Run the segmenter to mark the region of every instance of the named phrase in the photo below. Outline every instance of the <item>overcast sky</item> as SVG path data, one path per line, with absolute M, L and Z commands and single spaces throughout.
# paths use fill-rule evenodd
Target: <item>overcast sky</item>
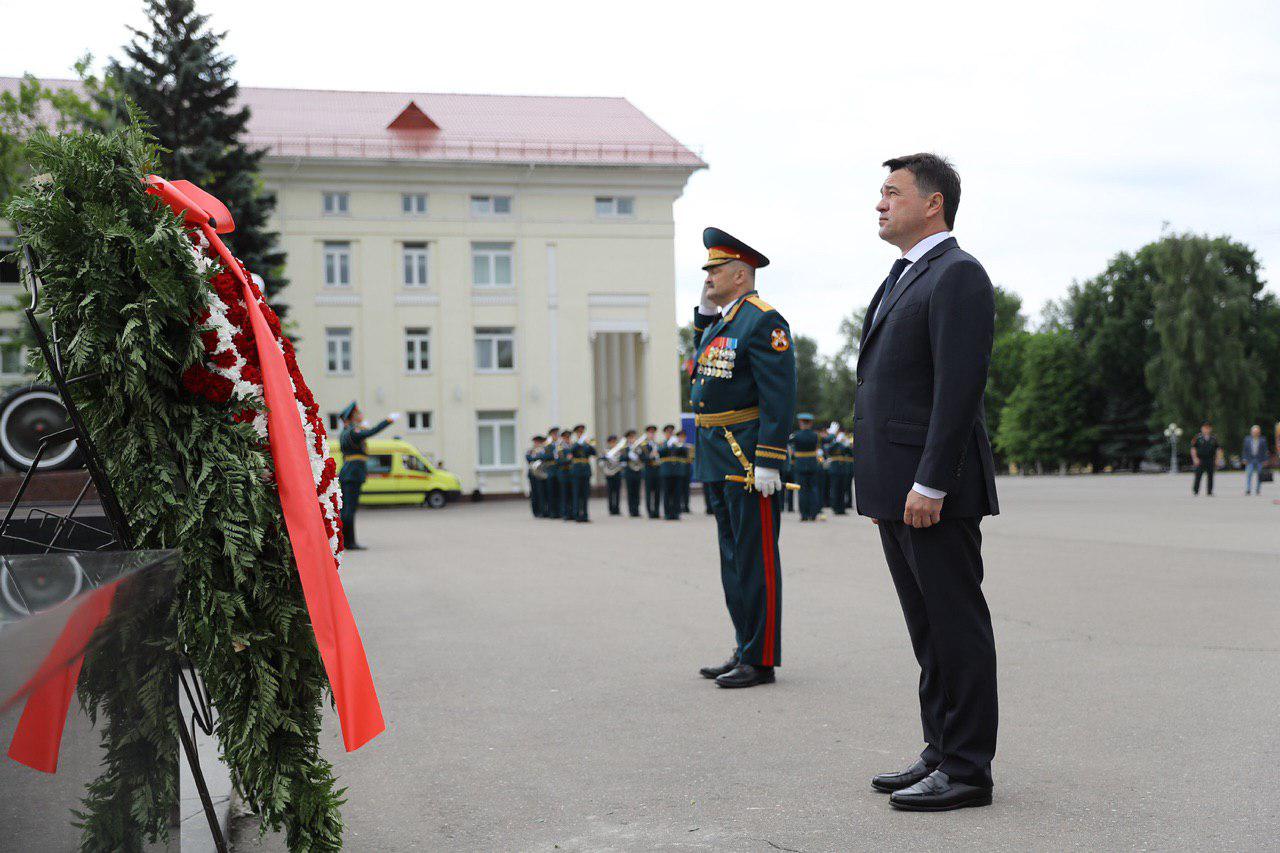
M 651 1 L 645 4 L 488 2 L 444 4 L 379 0 L 331 5 L 205 0 L 197 4 L 223 30 L 242 85 L 446 92 L 624 96 L 709 162 L 710 169 L 693 176 L 675 210 L 680 320 L 697 304 L 704 225 L 717 224 L 768 254 L 774 264 L 759 277 L 760 289 L 799 333 L 816 337 L 827 352 L 836 349 L 839 319 L 867 303 L 897 253 L 877 239 L 874 206 L 888 156 L 929 149 L 950 156 L 962 175 L 963 195 L 956 230 L 960 243 L 983 262 L 995 282 L 1020 294 L 1031 317 L 1075 281 L 1093 276 L 1116 251 L 1136 249 L 1168 228 L 1229 235 L 1257 249 L 1267 277 L 1276 278 L 1280 248 L 1280 2 L 1219 2 L 897 3 L 855 13 L 853 3 Z M 102 60 L 127 40 L 126 24 L 141 24 L 141 0 L 68 0 L 39 3 L 0 0 L 5 34 L 0 73 L 66 77 L 73 60 L 86 49 Z

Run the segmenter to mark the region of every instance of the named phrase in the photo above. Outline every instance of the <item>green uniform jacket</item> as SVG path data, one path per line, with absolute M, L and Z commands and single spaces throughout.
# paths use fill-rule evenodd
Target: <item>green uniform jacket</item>
M 749 463 L 779 470 L 787 460 L 786 445 L 796 406 L 796 373 L 794 348 L 787 320 L 753 292 L 740 299 L 728 313 L 706 318 L 695 310 L 694 332 L 698 345 L 697 369 L 692 383 L 691 408 L 698 418 L 759 407 L 759 417 L 729 427 Z M 698 424 L 696 445 L 695 478 L 704 483 L 723 483 L 726 475 L 743 475 L 743 466 L 733 453 L 724 427 Z
M 819 435 L 811 429 L 801 429 L 792 434 L 789 441 L 792 450 L 794 471 L 799 474 L 815 473 L 820 470 L 820 464 L 817 454 L 819 447 Z
M 352 426 L 347 426 L 341 431 L 339 441 L 340 451 L 344 458 L 344 463 L 339 475 L 339 482 L 365 482 L 367 478 L 367 462 L 363 459 L 350 459 L 355 455 L 367 455 L 365 441 L 391 425 L 391 421 L 385 419 L 372 427 L 362 430 Z
M 585 440 L 572 444 L 569 453 L 571 459 L 572 475 L 577 478 L 589 480 L 591 476 L 591 458 L 597 455 L 597 449 Z

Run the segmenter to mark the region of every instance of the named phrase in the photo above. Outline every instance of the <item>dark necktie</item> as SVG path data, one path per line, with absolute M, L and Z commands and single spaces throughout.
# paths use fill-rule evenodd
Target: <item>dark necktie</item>
M 912 263 L 905 258 L 900 258 L 894 261 L 884 287 L 884 291 L 879 304 L 878 303 L 876 314 L 878 315 L 883 307 L 888 303 L 891 294 L 906 267 Z

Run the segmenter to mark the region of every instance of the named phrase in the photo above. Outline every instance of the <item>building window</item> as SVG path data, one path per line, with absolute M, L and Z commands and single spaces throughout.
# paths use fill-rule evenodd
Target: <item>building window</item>
M 403 282 L 406 287 L 424 287 L 428 285 L 429 261 L 429 247 L 427 243 L 405 243 L 403 247 Z
M 432 428 L 432 413 L 429 411 L 409 411 L 407 414 L 407 427 L 410 432 L 429 432 Z M 405 457 L 406 463 L 410 457 Z
M 477 437 L 478 451 L 477 464 L 480 469 L 509 468 L 514 467 L 516 462 L 515 411 L 478 411 L 477 416 Z
M 514 330 L 509 327 L 504 328 L 475 328 L 475 339 L 476 365 L 478 371 L 486 372 L 507 371 L 514 370 L 514 355 L 515 345 Z
M 402 213 L 409 215 L 425 215 L 427 212 L 427 193 L 406 193 L 402 195 Z
M 328 429 L 331 433 L 339 431 L 341 426 L 341 418 L 339 413 L 331 412 L 327 414 Z
M 353 373 L 352 327 L 331 327 L 326 329 L 327 373 L 337 375 Z
M 513 243 L 472 243 L 473 277 L 473 285 L 477 287 L 513 287 Z
M 601 218 L 618 217 L 630 217 L 634 215 L 634 197 L 602 196 L 595 198 L 596 215 Z
M 406 369 L 408 373 L 425 373 L 430 371 L 430 333 L 428 328 L 405 328 L 405 337 Z
M 16 251 L 16 239 L 8 236 L 0 236 L 0 285 L 21 285 L 21 278 L 17 258 L 9 256 Z
M 342 192 L 327 191 L 323 193 L 323 213 L 326 215 L 349 215 L 349 193 Z
M 0 334 L 0 376 L 7 378 L 21 377 L 25 373 L 26 357 L 25 348 L 15 333 L 3 330 Z
M 472 195 L 470 199 L 472 215 L 477 217 L 494 216 L 506 216 L 511 214 L 512 208 L 512 197 L 508 195 Z
M 330 242 L 326 241 L 323 245 L 324 282 L 326 286 L 335 287 L 346 287 L 351 285 L 351 242 Z

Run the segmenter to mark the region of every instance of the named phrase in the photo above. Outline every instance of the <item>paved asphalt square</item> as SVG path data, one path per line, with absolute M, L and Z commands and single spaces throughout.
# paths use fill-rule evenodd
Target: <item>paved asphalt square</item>
M 1001 713 L 994 806 L 943 814 L 896 813 L 868 784 L 871 775 L 905 766 L 920 747 L 915 662 L 873 526 L 854 516 L 801 525 L 793 514 L 783 516 L 783 664 L 776 684 L 728 692 L 697 676 L 698 666 L 721 661 L 731 648 L 710 520 L 696 491 L 693 514 L 678 522 L 607 517 L 602 499 L 592 500 L 592 525 L 532 519 L 524 502 L 361 511 L 361 539 L 371 550 L 347 556 L 342 574 L 367 646 L 389 727 L 383 736 L 357 753 L 345 755 L 331 714 L 323 739 L 348 792 L 346 848 L 353 851 L 912 850 L 1275 850 L 1280 824 L 1280 513 L 1271 495 L 1244 497 L 1242 474 L 1220 474 L 1215 498 L 1191 497 L 1189 475 L 1003 478 L 998 481 L 1004 515 L 983 522 L 987 593 L 998 642 Z M 240 850 L 284 850 L 283 842 L 242 824 Z

